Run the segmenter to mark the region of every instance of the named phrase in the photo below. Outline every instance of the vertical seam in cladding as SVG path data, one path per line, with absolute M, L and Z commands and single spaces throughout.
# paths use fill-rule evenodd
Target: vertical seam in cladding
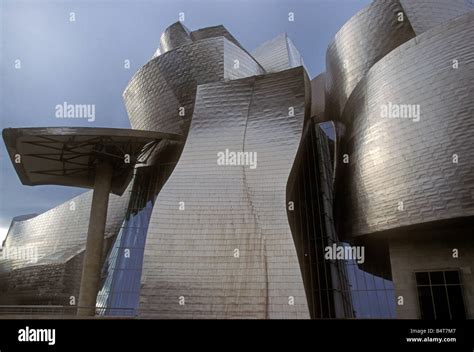
M 245 165 L 242 165 L 243 177 L 243 181 L 247 198 L 249 203 L 252 210 L 252 214 L 256 223 L 256 225 L 259 230 L 260 234 L 262 233 L 258 225 L 259 224 L 257 215 L 255 211 L 255 208 L 251 199 L 246 174 Z M 253 96 L 255 91 L 255 87 L 256 81 L 254 77 L 252 84 L 252 88 L 249 103 L 247 109 L 246 120 L 244 129 L 244 133 L 242 141 L 242 152 L 245 152 L 245 148 L 246 136 L 250 114 L 251 108 L 253 101 Z

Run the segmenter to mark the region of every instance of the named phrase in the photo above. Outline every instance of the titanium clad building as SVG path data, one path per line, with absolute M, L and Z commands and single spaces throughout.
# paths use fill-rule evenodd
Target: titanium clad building
M 154 318 L 212 319 L 405 318 L 449 319 L 474 318 L 474 148 L 474 43 L 472 29 L 474 10 L 467 1 L 437 1 L 376 0 L 349 20 L 334 37 L 326 52 L 326 71 L 309 79 L 302 56 L 285 33 L 248 52 L 222 25 L 190 31 L 179 21 L 166 29 L 152 58 L 132 77 L 123 94 L 132 129 L 161 133 L 163 139 L 147 152 L 147 162 L 134 167 L 132 180 L 122 195 L 110 195 L 101 264 L 100 288 L 96 302 L 96 315 Z M 61 315 L 76 309 L 92 193 L 87 192 L 41 215 L 14 219 L 2 247 L 0 262 L 0 303 L 4 306 L 56 305 Z M 35 257 L 19 255 L 19 249 L 31 249 Z M 11 151 L 20 142 L 4 138 Z
M 337 121 L 339 149 L 336 173 L 336 228 L 343 239 L 366 248 L 366 261 L 361 267 L 366 271 L 393 281 L 397 303 L 397 318 L 456 318 L 473 317 L 474 279 L 471 272 L 474 257 L 472 236 L 474 225 L 473 216 L 473 112 L 474 44 L 472 32 L 473 8 L 465 1 L 375 1 L 345 24 L 328 48 L 326 80 L 326 118 Z

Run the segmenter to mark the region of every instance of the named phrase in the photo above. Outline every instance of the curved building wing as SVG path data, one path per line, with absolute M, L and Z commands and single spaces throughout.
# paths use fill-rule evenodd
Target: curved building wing
M 179 21 L 165 30 L 155 55 L 133 77 L 122 95 L 133 129 L 155 131 L 166 140 L 155 144 L 148 142 L 136 150 L 146 155 L 146 162 L 126 166 L 127 183 L 133 171 L 133 180 L 122 197 L 110 196 L 102 264 L 101 256 L 102 232 L 92 230 L 84 252 L 92 193 L 85 193 L 41 215 L 13 219 L 0 259 L 0 301 L 9 304 L 66 304 L 70 296 L 76 295 L 84 266 L 82 289 L 93 282 L 94 288 L 86 291 L 86 313 L 154 318 L 308 318 L 381 317 L 464 318 L 473 316 L 472 239 L 474 212 L 474 101 L 474 64 L 473 7 L 464 0 L 376 0 L 343 25 L 327 49 L 325 72 L 309 80 L 300 54 L 285 33 L 268 41 L 249 54 L 222 25 L 190 31 Z M 110 160 L 95 159 L 94 188 L 104 190 L 100 182 L 112 175 Z M 110 157 L 101 139 L 89 152 Z M 57 148 L 55 163 L 64 164 L 63 151 L 70 139 Z M 10 150 L 12 158 L 28 156 L 28 149 Z M 25 258 L 16 249 L 24 247 L 36 250 Z M 102 162 L 110 172 L 98 172 Z M 105 211 L 106 192 L 100 197 Z M 38 170 L 24 165 L 15 169 Z M 117 164 L 124 154 L 115 154 Z
M 376 0 L 351 18 L 338 32 L 328 48 L 326 56 L 326 104 L 327 114 L 333 119 L 341 119 L 345 105 L 353 90 L 373 65 L 390 52 L 405 42 L 420 34 L 449 20 L 473 10 L 473 5 L 469 6 L 465 0 L 448 1 L 444 0 L 423 0 L 419 1 L 401 0 Z
M 133 129 L 142 129 L 186 135 L 193 111 L 197 85 L 226 80 L 242 78 L 257 74 L 263 74 L 264 70 L 257 62 L 236 44 L 222 36 L 220 37 L 211 37 L 194 42 L 188 43 L 158 56 L 152 59 L 136 73 L 124 91 L 124 101 Z
M 409 20 L 416 35 L 420 35 L 428 30 L 462 15 L 474 10 L 474 2 L 467 0 L 399 0 Z
M 85 248 L 92 196 L 92 191 L 88 191 L 46 212 L 26 220 L 13 222 L 3 245 L 2 257 L 0 260 L 1 292 L 2 301 L 18 304 L 25 302 L 40 304 L 50 303 L 68 305 L 71 296 L 77 297 L 81 277 L 82 263 L 82 254 Z M 111 240 L 118 232 L 121 226 L 128 203 L 129 195 L 127 191 L 122 196 L 110 195 L 109 199 L 107 223 L 104 237 L 106 241 Z
M 474 12 L 432 29 L 396 49 L 373 66 L 355 90 L 346 108 L 344 119 L 353 122 L 347 137 L 349 141 L 348 151 L 354 162 L 350 163 L 347 190 L 350 195 L 351 217 L 345 222 L 349 233 L 355 236 L 419 223 L 474 215 L 474 151 L 471 144 L 474 133 L 474 101 L 474 45 L 472 30 Z M 403 204 L 403 211 L 398 210 L 399 204 Z
M 374 63 L 375 63 L 392 50 L 415 36 L 414 32 L 408 20 L 398 21 L 397 14 L 404 11 L 398 0 L 377 0 L 351 18 L 338 32 L 327 50 L 326 59 L 326 109 L 331 119 L 340 119 L 346 102 L 355 87 Z
M 274 74 L 199 86 L 193 118 L 188 139 L 176 168 L 158 196 L 152 215 L 145 250 L 140 307 L 141 315 L 166 318 L 309 318 L 309 313 L 296 252 L 286 213 L 286 183 L 300 140 L 307 105 L 305 89 L 307 78 L 301 67 Z M 294 116 L 288 116 L 289 107 L 294 107 Z
M 188 29 L 180 21 L 173 24 L 167 28 L 163 33 L 160 38 L 160 53 L 163 54 L 169 51 L 177 48 L 184 45 L 192 43 L 191 35 Z

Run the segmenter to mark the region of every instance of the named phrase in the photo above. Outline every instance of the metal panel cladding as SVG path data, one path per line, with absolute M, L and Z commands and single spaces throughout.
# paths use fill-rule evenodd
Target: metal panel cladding
M 217 26 L 209 27 L 199 29 L 191 32 L 191 37 L 194 42 L 205 39 L 210 38 L 220 37 L 224 37 L 228 40 L 236 45 L 245 51 L 245 50 L 232 34 L 222 25 Z
M 332 119 L 339 119 L 343 113 L 344 106 L 357 84 L 374 64 L 395 48 L 414 37 L 426 31 L 474 9 L 473 5 L 464 0 L 376 0 L 354 16 L 338 31 L 333 42 L 329 45 L 326 56 L 326 114 Z
M 26 220 L 14 222 L 10 228 L 4 244 L 0 261 L 0 282 L 2 282 L 0 295 L 2 299 L 9 299 L 13 302 L 26 304 L 54 302 L 58 304 L 69 305 L 69 296 L 77 296 L 82 270 L 82 258 L 81 254 L 85 248 L 92 195 L 92 191 L 88 191 L 46 212 Z M 111 238 L 117 234 L 124 218 L 129 198 L 129 193 L 127 189 L 122 196 L 110 195 L 108 209 L 108 214 L 105 232 L 105 238 Z M 68 266 L 69 261 L 77 257 L 78 261 Z
M 355 87 L 372 65 L 392 50 L 416 35 L 406 17 L 403 21 L 399 20 L 398 14 L 403 13 L 403 9 L 398 0 L 377 0 L 351 18 L 338 32 L 333 41 L 329 46 L 326 55 L 326 113 L 329 119 L 338 119 L 342 114 L 346 102 Z
M 430 29 L 450 20 L 474 10 L 474 2 L 467 0 L 399 0 L 416 34 L 419 35 Z
M 252 52 L 252 56 L 262 65 L 267 72 L 278 72 L 287 69 L 304 65 L 302 57 L 294 45 L 288 37 L 286 33 L 283 33 L 261 45 Z
M 311 80 L 311 117 L 316 121 L 320 122 L 326 120 L 325 111 L 325 79 L 326 81 L 325 73 L 322 73 L 317 76 Z
M 140 307 L 141 316 L 161 318 L 309 318 L 309 312 L 297 255 L 286 212 L 286 185 L 300 141 L 305 115 L 309 115 L 309 82 L 303 68 L 299 67 L 278 73 L 230 81 L 200 85 L 197 90 L 196 105 L 187 141 L 177 166 L 158 196 L 149 227 L 144 258 Z M 219 163 L 219 153 L 254 153 L 256 163 L 234 165 L 226 157 L 224 163 Z
M 8 251 L 10 247 L 34 246 L 37 250 L 38 262 L 61 262 L 60 254 L 74 249 L 79 251 L 85 247 L 86 236 L 92 196 L 92 191 L 88 191 L 46 212 L 27 220 L 15 222 L 10 229 L 5 241 L 4 249 Z M 107 237 L 116 234 L 123 220 L 130 193 L 126 191 L 122 197 L 110 195 L 108 209 L 108 215 L 105 233 Z M 3 268 L 15 269 L 25 265 L 31 265 L 27 260 L 10 258 L 5 261 L 1 260 Z
M 349 234 L 356 236 L 404 226 L 440 220 L 474 215 L 474 151 L 472 144 L 474 133 L 474 38 L 472 30 L 474 11 L 428 31 L 394 50 L 375 65 L 357 87 L 346 106 L 344 120 L 354 122 L 348 136 L 350 142 L 347 150 L 352 160 L 347 166 L 349 173 L 346 192 L 350 206 L 344 219 Z
M 238 46 L 223 37 L 217 37 L 200 40 L 177 48 L 160 55 L 151 60 L 136 73 L 126 88 L 123 95 L 126 108 L 133 128 L 186 135 L 188 130 L 194 106 L 195 94 L 197 85 L 230 79 L 241 78 L 257 74 L 263 74 L 264 70 L 255 60 Z M 232 66 L 225 65 L 225 61 L 230 61 Z
M 163 54 L 169 51 L 177 48 L 184 45 L 193 43 L 189 30 L 180 22 L 176 22 L 167 28 L 162 34 L 160 38 L 160 44 L 161 50 L 159 51 Z

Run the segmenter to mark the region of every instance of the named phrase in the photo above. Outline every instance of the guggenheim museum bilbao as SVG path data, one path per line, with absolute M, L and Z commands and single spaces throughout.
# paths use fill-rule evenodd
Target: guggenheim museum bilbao
M 165 29 L 155 55 L 132 77 L 123 94 L 132 129 L 55 127 L 3 129 L 3 138 L 13 165 L 21 182 L 29 186 L 49 184 L 93 189 L 41 214 L 14 217 L 0 254 L 0 312 L 12 315 L 35 311 L 47 314 L 149 318 L 220 319 L 375 318 L 474 319 L 474 7 L 466 0 L 376 0 L 351 18 L 337 33 L 326 51 L 326 71 L 311 79 L 306 71 L 302 56 L 285 33 L 248 52 L 222 25 L 190 31 L 180 21 Z

